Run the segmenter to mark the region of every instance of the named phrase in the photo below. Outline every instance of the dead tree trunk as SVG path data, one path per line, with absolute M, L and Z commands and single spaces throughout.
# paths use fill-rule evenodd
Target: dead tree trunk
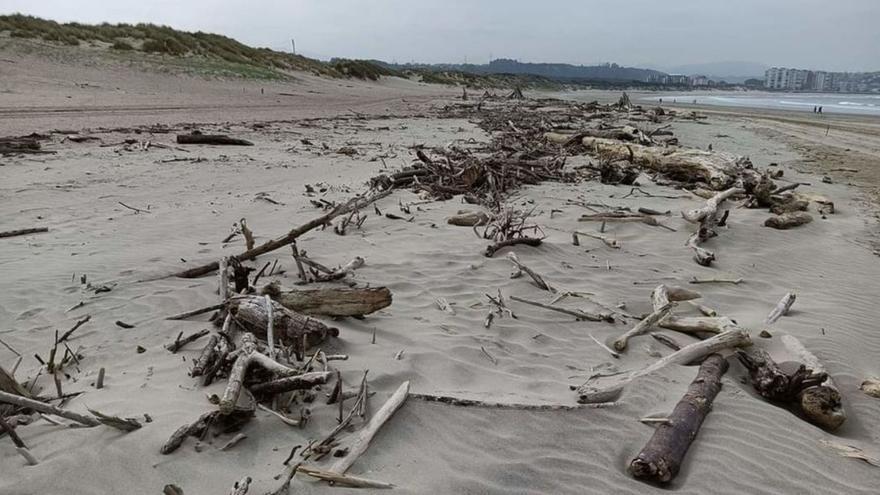
M 293 344 L 296 350 L 303 351 L 321 342 L 329 336 L 337 337 L 339 333 L 339 329 L 330 327 L 320 321 L 287 309 L 276 301 L 272 301 L 272 306 L 274 329 L 279 338 L 286 343 Z M 267 336 L 268 318 L 267 308 L 264 297 L 259 296 L 240 296 L 230 301 L 230 311 L 238 324 L 257 337 L 265 340 Z
M 651 438 L 642 450 L 631 462 L 628 469 L 634 477 L 645 480 L 666 483 L 674 479 L 691 444 L 695 438 L 721 387 L 721 378 L 728 368 L 728 362 L 719 354 L 712 354 L 701 364 L 696 379 L 692 382 L 684 396 L 675 407 L 667 422 L 659 425 Z
M 270 296 L 283 306 L 291 310 L 310 315 L 339 316 L 361 316 L 375 312 L 390 305 L 392 301 L 392 295 L 389 289 L 385 287 L 369 288 L 326 288 L 307 290 L 284 290 L 276 284 L 271 284 L 264 287 L 261 292 Z
M 177 144 L 200 144 L 223 145 L 253 146 L 252 142 L 242 139 L 234 138 L 224 135 L 194 134 L 189 134 L 177 135 Z

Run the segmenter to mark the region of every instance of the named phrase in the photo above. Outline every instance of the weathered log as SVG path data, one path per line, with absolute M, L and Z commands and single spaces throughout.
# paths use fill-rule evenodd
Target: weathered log
M 739 351 L 736 355 L 749 372 L 750 381 L 759 395 L 771 401 L 786 405 L 812 423 L 832 431 L 838 428 L 846 419 L 838 389 L 815 357 L 803 348 L 799 341 L 790 336 L 782 336 L 790 338 L 785 346 L 803 362 L 795 371 L 789 373 L 782 370 L 769 354 L 765 350 Z
M 786 349 L 794 355 L 815 373 L 824 374 L 826 378 L 818 386 L 804 389 L 800 395 L 800 407 L 806 417 L 812 422 L 832 431 L 840 427 L 846 419 L 846 415 L 839 390 L 825 368 L 815 355 L 805 348 L 797 338 L 791 335 L 782 335 L 781 340 Z
M 202 375 L 210 366 L 217 357 L 217 346 L 219 342 L 219 335 L 213 334 L 210 338 L 205 347 L 204 347 L 191 372 L 191 377 L 197 377 Z
M 331 376 L 331 372 L 310 372 L 305 374 L 286 377 L 262 383 L 249 387 L 252 393 L 256 395 L 260 395 L 269 396 L 294 390 L 308 389 L 318 385 L 325 384 Z
M 485 212 L 479 211 L 459 211 L 458 214 L 448 218 L 447 223 L 451 225 L 462 226 L 466 226 L 470 227 L 484 225 L 489 222 L 489 217 Z
M 325 225 L 338 216 L 356 210 L 360 210 L 378 200 L 388 196 L 393 192 L 393 187 L 365 198 L 359 196 L 335 207 L 325 214 L 289 231 L 285 236 L 268 241 L 233 257 L 239 261 L 244 261 L 253 259 L 260 255 L 270 252 L 290 244 L 302 235 L 318 227 Z M 218 262 L 214 262 L 204 265 L 184 270 L 171 275 L 182 278 L 193 278 L 208 274 L 218 269 Z
M 265 286 L 261 289 L 261 293 L 269 296 L 283 306 L 291 310 L 308 315 L 341 316 L 361 316 L 372 313 L 389 306 L 392 302 L 392 295 L 389 289 L 385 287 L 365 288 L 325 288 L 305 290 L 290 290 L 282 289 L 279 284 L 273 283 Z
M 713 190 L 722 190 L 733 184 L 742 169 L 749 164 L 748 159 L 724 153 L 691 149 L 670 151 L 666 148 L 642 146 L 642 145 L 601 138 L 586 137 L 581 141 L 585 147 L 595 151 L 599 156 L 612 160 L 628 160 L 641 167 L 660 173 L 673 180 L 690 183 L 704 182 Z
M 310 347 L 321 342 L 329 336 L 337 337 L 339 333 L 339 329 L 330 327 L 320 321 L 288 309 L 276 301 L 272 301 L 272 309 L 274 317 L 274 329 L 281 340 L 287 343 L 291 343 L 298 351 L 305 351 Z M 264 298 L 260 296 L 240 296 L 230 301 L 230 311 L 235 321 L 247 331 L 262 339 L 267 338 L 268 315 Z
M 509 239 L 497 242 L 497 243 L 487 246 L 484 252 L 484 256 L 491 258 L 499 250 L 505 247 L 522 244 L 534 247 L 541 245 L 543 239 L 530 237 L 518 237 L 520 238 Z
M 302 473 L 324 481 L 332 482 L 335 485 L 356 488 L 391 489 L 395 486 L 392 484 L 333 472 L 321 470 L 310 466 L 299 466 L 297 471 Z
M 238 403 L 244 381 L 249 367 L 253 364 L 258 364 L 268 371 L 280 376 L 288 376 L 297 374 L 298 370 L 282 365 L 257 351 L 255 337 L 250 333 L 245 333 L 242 337 L 238 355 L 230 371 L 227 386 L 219 403 L 219 410 L 224 416 L 232 413 Z
M 718 354 L 711 354 L 702 363 L 695 379 L 689 386 L 687 391 L 668 417 L 668 421 L 658 425 L 651 438 L 637 456 L 630 462 L 628 470 L 635 478 L 662 483 L 668 483 L 677 475 L 688 449 L 696 437 L 705 418 L 710 411 L 714 400 L 721 388 L 721 378 L 728 368 L 728 364 L 725 358 Z
M 790 213 L 785 213 L 781 215 L 770 217 L 764 222 L 764 226 L 780 230 L 784 230 L 810 223 L 813 219 L 809 213 L 803 212 L 794 212 Z
M 701 294 L 691 290 L 676 286 L 669 286 L 662 284 L 653 289 L 651 297 L 653 309 L 656 311 L 672 302 L 679 302 L 692 300 L 701 298 Z
M 725 349 L 748 346 L 752 343 L 748 334 L 744 329 L 734 328 L 705 340 L 688 345 L 642 369 L 627 373 L 617 375 L 596 377 L 577 388 L 578 402 L 583 403 L 609 402 L 617 399 L 625 386 L 637 378 L 652 373 L 669 365 L 690 363 L 709 355 Z
M 253 146 L 252 142 L 242 139 L 234 138 L 224 135 L 217 135 L 193 133 L 194 134 L 187 134 L 177 135 L 176 138 L 178 144 L 200 144 L 223 145 Z
M 693 223 L 698 223 L 700 226 L 698 231 L 688 238 L 686 245 L 695 251 L 695 261 L 702 266 L 710 266 L 715 259 L 714 253 L 699 246 L 699 244 L 717 235 L 715 228 L 723 223 L 718 218 L 718 209 L 721 203 L 722 203 L 733 195 L 745 193 L 744 189 L 734 187 L 718 193 L 706 201 L 706 205 L 700 208 L 690 210 L 681 214 L 686 221 Z M 726 219 L 726 214 L 722 219 Z
M 735 327 L 735 323 L 730 319 L 726 317 L 687 317 L 669 316 L 658 323 L 659 327 L 684 333 L 712 333 L 719 334 L 731 328 Z

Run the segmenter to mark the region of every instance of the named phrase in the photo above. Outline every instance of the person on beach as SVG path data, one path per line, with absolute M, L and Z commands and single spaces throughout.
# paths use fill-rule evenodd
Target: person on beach
M 813 113 L 817 113 L 817 111 L 818 107 L 816 106 L 814 106 Z
M 822 112 L 822 106 L 819 106 L 818 109 L 818 113 L 821 114 Z

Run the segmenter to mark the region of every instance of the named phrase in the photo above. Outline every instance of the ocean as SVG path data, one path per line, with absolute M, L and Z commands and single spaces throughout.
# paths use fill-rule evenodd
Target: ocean
M 695 103 L 701 105 L 791 110 L 795 111 L 812 112 L 815 106 L 823 106 L 822 113 L 852 114 L 880 116 L 880 95 L 829 93 L 780 93 L 758 92 L 717 93 L 713 92 L 696 92 L 692 93 L 668 93 L 642 97 L 638 99 L 644 101 L 659 102 L 660 98 L 665 103 Z

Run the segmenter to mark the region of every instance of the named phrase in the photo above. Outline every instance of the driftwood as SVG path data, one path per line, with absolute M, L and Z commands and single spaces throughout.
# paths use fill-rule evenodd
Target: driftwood
M 593 379 L 577 388 L 578 402 L 583 403 L 609 402 L 617 399 L 625 386 L 637 378 L 652 373 L 669 365 L 690 363 L 725 349 L 747 346 L 752 344 L 748 334 L 744 329 L 735 328 L 714 336 L 708 339 L 688 345 L 640 370 L 612 376 L 604 376 Z
M 614 319 L 612 315 L 608 314 L 599 314 L 589 313 L 581 310 L 564 308 L 529 300 L 515 296 L 510 296 L 511 300 L 554 311 L 573 316 L 579 321 L 603 321 L 613 323 Z
M 338 280 L 353 274 L 354 271 L 365 266 L 365 259 L 357 255 L 356 257 L 340 267 L 326 274 L 319 274 L 315 276 L 315 280 L 323 282 Z
M 90 427 L 99 425 L 102 423 L 92 416 L 88 416 L 62 409 L 53 405 L 18 395 L 0 391 L 0 402 L 8 403 L 22 407 L 28 408 L 41 413 L 54 415 L 77 422 Z
M 294 345 L 295 349 L 303 351 L 321 342 L 329 336 L 337 337 L 339 333 L 338 329 L 329 327 L 320 321 L 287 309 L 276 301 L 272 301 L 272 310 L 274 317 L 274 329 L 281 340 Z M 268 322 L 267 306 L 263 297 L 259 296 L 240 296 L 230 301 L 230 312 L 237 323 L 247 331 L 251 332 L 258 338 L 265 339 Z
M 261 293 L 269 296 L 283 306 L 291 310 L 308 315 L 339 316 L 361 316 L 375 312 L 390 305 L 392 301 L 392 295 L 389 289 L 385 287 L 369 288 L 327 288 L 304 290 L 284 290 L 275 282 L 262 288 Z
M 813 218 L 809 213 L 803 212 L 794 212 L 790 213 L 785 213 L 781 215 L 770 217 L 764 222 L 764 226 L 774 228 L 774 229 L 785 230 L 806 224 L 812 222 Z
M 739 351 L 737 355 L 742 364 L 748 369 L 750 381 L 757 392 L 763 397 L 771 401 L 785 405 L 812 423 L 832 431 L 838 428 L 846 419 L 838 389 L 814 355 L 805 349 L 793 336 L 783 336 L 783 341 L 787 349 L 803 362 L 795 371 L 789 373 L 782 370 L 769 354 L 762 349 L 749 352 Z
M 31 228 L 0 232 L 0 238 L 12 237 L 31 234 L 38 233 L 48 232 L 48 228 L 44 227 L 38 228 Z
M 670 302 L 654 311 L 642 320 L 637 323 L 634 327 L 618 338 L 613 341 L 612 346 L 615 350 L 621 352 L 625 350 L 629 339 L 635 336 L 641 335 L 647 332 L 659 322 L 669 315 L 675 304 Z
M 796 300 L 796 295 L 793 293 L 787 293 L 765 319 L 765 324 L 773 324 L 782 316 L 786 315 Z
M 390 189 L 365 197 L 355 197 L 344 203 L 336 206 L 323 215 L 293 229 L 283 236 L 269 241 L 233 257 L 240 262 L 253 259 L 265 253 L 273 251 L 290 244 L 302 235 L 318 227 L 325 225 L 338 216 L 357 210 L 362 209 L 370 204 L 391 194 L 394 189 Z M 193 278 L 208 274 L 218 269 L 218 262 L 214 262 L 184 270 L 171 275 L 183 278 Z
M 203 375 L 206 369 L 213 363 L 217 356 L 217 346 L 219 342 L 219 335 L 213 334 L 210 338 L 205 347 L 204 347 L 191 372 L 191 377 L 197 377 Z
M 354 438 L 348 445 L 348 453 L 330 466 L 328 471 L 340 474 L 344 474 L 354 463 L 361 454 L 366 451 L 371 440 L 388 419 L 402 406 L 406 399 L 409 391 L 409 381 L 405 381 L 399 387 L 380 409 L 373 414 L 368 423 L 360 430 L 356 433 Z
M 489 217 L 485 212 L 479 211 L 459 211 L 458 214 L 448 218 L 447 223 L 451 225 L 462 226 L 466 226 L 470 227 L 484 225 L 489 222 Z
M 299 466 L 296 471 L 321 480 L 331 482 L 336 485 L 355 488 L 391 489 L 395 485 L 388 483 L 327 471 L 322 470 L 309 466 Z
M 696 437 L 706 416 L 710 411 L 714 400 L 721 388 L 721 378 L 728 368 L 728 364 L 725 358 L 718 354 L 711 354 L 702 363 L 695 379 L 689 386 L 687 391 L 668 417 L 666 422 L 659 424 L 647 444 L 630 463 L 628 470 L 634 477 L 645 480 L 664 483 L 671 481 L 678 473 L 690 445 Z
M 718 220 L 718 208 L 724 201 L 734 195 L 746 193 L 744 189 L 734 187 L 718 193 L 706 201 L 706 205 L 700 208 L 690 210 L 682 213 L 683 218 L 688 222 L 699 224 L 699 229 L 687 241 L 686 246 L 695 251 L 695 261 L 702 266 L 708 266 L 716 259 L 714 253 L 699 246 L 699 244 L 717 235 L 715 228 L 722 223 Z
M 519 237 L 516 238 L 504 240 L 488 246 L 487 247 L 484 252 L 484 256 L 492 258 L 496 252 L 502 248 L 521 244 L 536 247 L 542 244 L 542 239 L 531 237 Z
M 269 396 L 294 390 L 308 389 L 318 385 L 325 384 L 331 376 L 331 372 L 310 372 L 305 374 L 286 377 L 254 385 L 248 388 L 253 394 L 258 395 Z
M 242 336 L 240 349 L 230 372 L 227 387 L 224 392 L 219 403 L 220 413 L 226 415 L 232 413 L 238 402 L 248 369 L 253 364 L 258 364 L 265 369 L 277 375 L 286 376 L 297 374 L 297 370 L 284 366 L 265 355 L 257 351 L 255 337 L 250 333 L 246 333 Z
M 735 322 L 726 317 L 687 317 L 669 316 L 658 323 L 659 327 L 684 333 L 713 333 L 718 334 L 736 326 Z
M 174 342 L 165 346 L 168 351 L 175 353 L 187 344 L 195 341 L 209 333 L 210 330 L 204 329 L 200 331 L 185 337 L 181 339 L 182 333 L 178 336 Z
M 672 302 L 682 302 L 702 298 L 700 293 L 680 287 L 661 284 L 654 289 L 651 294 L 653 310 L 656 311 Z
M 710 152 L 694 149 L 686 149 L 671 151 L 665 148 L 644 146 L 636 144 L 601 138 L 586 137 L 581 141 L 585 147 L 593 151 L 601 157 L 611 160 L 628 160 L 636 165 L 661 174 L 672 180 L 690 183 L 702 182 L 714 190 L 722 190 L 733 184 L 741 169 L 750 165 L 747 159 L 724 153 Z
M 253 146 L 252 142 L 242 139 L 234 138 L 224 135 L 215 135 L 194 133 L 192 134 L 187 134 L 177 135 L 176 138 L 178 144 L 200 144 L 223 145 Z

